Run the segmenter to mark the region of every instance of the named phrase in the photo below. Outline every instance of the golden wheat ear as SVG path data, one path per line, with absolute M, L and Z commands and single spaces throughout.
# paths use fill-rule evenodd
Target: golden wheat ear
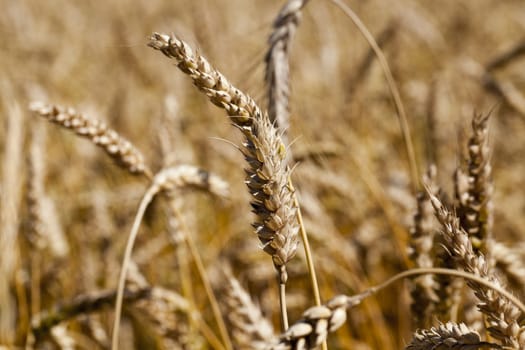
M 54 123 L 72 131 L 77 135 L 88 139 L 96 145 L 103 149 L 107 154 L 115 160 L 117 164 L 133 174 L 142 175 L 151 178 L 151 171 L 144 161 L 144 157 L 140 151 L 129 141 L 124 138 L 115 131 L 111 129 L 104 123 L 98 120 L 88 118 L 74 109 L 38 102 L 32 102 L 29 107 L 31 111 L 53 123 Z
M 442 235 L 447 249 L 457 267 L 488 280 L 502 289 L 504 288 L 499 278 L 493 271 L 485 256 L 479 252 L 475 252 L 467 233 L 460 225 L 459 220 L 452 212 L 448 210 L 436 196 L 429 192 L 430 199 L 434 209 L 436 217 L 442 226 Z M 522 312 L 508 299 L 497 294 L 494 290 L 474 281 L 466 281 L 468 285 L 480 301 L 478 305 L 480 311 L 486 315 L 487 329 L 490 334 L 504 345 L 519 348 L 525 348 L 525 328 L 518 323 L 522 316 Z
M 181 71 L 190 76 L 197 88 L 207 95 L 211 102 L 224 109 L 235 126 L 244 134 L 243 153 L 248 164 L 246 184 L 252 196 L 252 207 L 257 219 L 253 225 L 257 234 L 263 245 L 264 251 L 271 255 L 276 268 L 281 274 L 281 280 L 286 280 L 285 264 L 295 255 L 298 243 L 298 226 L 295 218 L 297 209 L 293 199 L 293 192 L 288 185 L 290 173 L 285 161 L 286 148 L 281 138 L 281 133 L 262 111 L 252 98 L 234 86 L 203 57 L 195 53 L 188 44 L 176 37 L 154 32 L 148 45 L 174 60 Z

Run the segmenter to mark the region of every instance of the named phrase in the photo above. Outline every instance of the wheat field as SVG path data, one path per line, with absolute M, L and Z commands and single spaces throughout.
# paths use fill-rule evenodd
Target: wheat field
M 310 0 L 76 1 L 0 0 L 0 119 L 0 349 L 272 349 L 525 349 L 525 157 L 525 4 L 521 1 Z

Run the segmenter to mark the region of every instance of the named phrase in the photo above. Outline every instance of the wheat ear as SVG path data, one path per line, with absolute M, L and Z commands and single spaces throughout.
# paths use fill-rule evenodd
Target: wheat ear
M 413 339 L 404 349 L 409 350 L 455 349 L 459 350 L 492 349 L 500 349 L 501 346 L 491 343 L 482 341 L 478 333 L 470 329 L 463 323 L 457 324 L 449 321 L 448 323 L 439 325 L 428 330 L 418 330 L 414 335 Z
M 30 103 L 30 110 L 45 118 L 49 121 L 71 130 L 79 136 L 87 138 L 95 144 L 100 147 L 121 166 L 133 174 L 146 175 L 149 179 L 151 176 L 151 172 L 145 163 L 144 158 L 140 151 L 127 140 L 122 137 L 115 131 L 111 129 L 103 122 L 86 117 L 72 108 L 68 108 L 37 102 Z
M 506 298 L 499 295 L 495 290 L 473 281 L 468 281 L 467 284 L 473 291 L 476 296 L 480 301 L 479 308 L 482 313 L 486 315 L 487 319 L 489 333 L 495 338 L 501 341 L 504 345 L 513 347 L 517 349 L 525 347 L 525 328 L 518 323 L 523 313 L 518 309 Z M 439 199 L 428 190 L 428 192 L 438 220 L 442 225 L 443 229 L 442 234 L 447 248 L 457 266 L 469 272 L 489 280 L 490 282 L 503 288 L 502 284 L 498 278 L 491 270 L 486 258 L 480 253 L 476 254 L 467 233 L 461 227 L 459 223 L 459 219 L 444 206 Z
M 456 177 L 457 181 L 465 184 L 456 184 L 457 191 L 456 196 L 459 203 L 457 211 L 461 226 L 464 230 L 468 233 L 475 251 L 480 251 L 485 255 L 489 254 L 488 247 L 492 238 L 492 226 L 493 216 L 492 195 L 493 189 L 491 176 L 490 153 L 490 149 L 488 143 L 488 122 L 489 114 L 486 115 L 476 114 L 472 120 L 472 129 L 473 133 L 469 140 L 468 145 L 467 171 L 466 174 L 459 172 Z
M 291 172 L 286 165 L 286 148 L 281 139 L 280 133 L 251 97 L 245 94 L 235 87 L 203 57 L 194 53 L 188 44 L 174 36 L 164 34 L 154 33 L 150 39 L 149 46 L 160 51 L 170 58 L 175 60 L 179 69 L 190 76 L 197 87 L 208 96 L 211 102 L 226 110 L 232 122 L 246 136 L 242 151 L 248 164 L 246 182 L 248 188 L 253 198 L 252 207 L 257 219 L 253 225 L 265 251 L 272 256 L 274 264 L 279 272 L 281 283 L 287 280 L 285 265 L 295 255 L 298 243 L 298 226 L 295 219 L 297 209 L 293 199 L 293 192 L 287 184 Z
M 289 125 L 289 95 L 290 91 L 289 74 L 289 57 L 290 45 L 301 18 L 301 12 L 303 8 L 309 0 L 289 0 L 282 8 L 279 13 L 273 24 L 273 30 L 269 39 L 269 48 L 266 54 L 265 59 L 266 68 L 265 73 L 265 81 L 267 86 L 268 96 L 268 112 L 270 120 L 285 131 Z
M 283 329 L 287 329 L 288 323 L 286 307 L 285 287 L 287 279 L 286 263 L 295 255 L 297 248 L 299 226 L 295 220 L 297 209 L 293 190 L 289 185 L 290 171 L 286 164 L 286 147 L 282 141 L 280 133 L 266 115 L 262 112 L 253 99 L 236 88 L 202 56 L 193 53 L 189 45 L 174 36 L 154 33 L 148 45 L 176 61 L 179 68 L 191 77 L 195 85 L 209 97 L 210 101 L 225 110 L 234 124 L 246 136 L 242 151 L 249 166 L 245 169 L 247 176 L 245 181 L 253 199 L 251 204 L 257 219 L 253 225 L 266 253 L 271 255 L 279 280 L 279 296 L 281 311 L 281 322 Z

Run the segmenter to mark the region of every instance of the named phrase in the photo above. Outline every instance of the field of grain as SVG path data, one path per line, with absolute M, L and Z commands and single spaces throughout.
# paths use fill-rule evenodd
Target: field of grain
M 525 349 L 525 66 L 525 3 L 520 0 L 398 0 L 319 0 L 67 1 L 3 0 L 0 23 L 0 349 L 267 349 Z

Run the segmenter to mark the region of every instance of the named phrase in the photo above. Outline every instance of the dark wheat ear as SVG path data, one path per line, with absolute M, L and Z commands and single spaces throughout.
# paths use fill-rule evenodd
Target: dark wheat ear
M 143 156 L 140 151 L 127 140 L 111 129 L 103 122 L 89 118 L 78 112 L 72 108 L 66 108 L 54 105 L 37 102 L 30 103 L 30 110 L 51 122 L 73 131 L 75 134 L 88 139 L 101 148 L 111 157 L 116 161 L 116 163 L 133 174 L 145 175 L 150 179 L 152 174 L 145 162 Z

